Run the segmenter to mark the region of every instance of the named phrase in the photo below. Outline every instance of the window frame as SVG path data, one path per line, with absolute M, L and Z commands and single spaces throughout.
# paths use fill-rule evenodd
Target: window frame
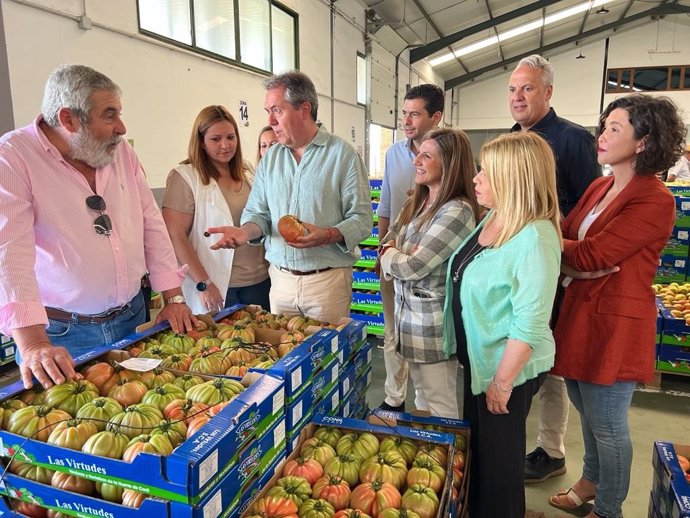
M 268 76 L 273 75 L 273 70 L 267 70 L 242 62 L 239 20 L 239 3 L 243 0 L 234 0 L 235 24 L 234 30 L 235 54 L 240 59 L 234 59 L 200 47 L 196 46 L 196 33 L 194 13 L 194 0 L 188 0 L 189 6 L 191 37 L 191 45 L 148 30 L 141 26 L 140 2 L 147 0 L 136 0 L 137 26 L 139 33 L 153 39 L 181 49 L 247 70 Z M 274 61 L 272 44 L 273 38 L 272 8 L 276 7 L 293 18 L 295 56 L 294 57 L 294 68 L 298 70 L 300 65 L 299 32 L 299 14 L 277 0 L 266 0 L 269 5 L 269 16 L 268 21 L 270 28 L 269 48 L 271 69 L 273 69 Z
M 690 64 L 677 64 L 673 65 L 662 65 L 656 66 L 632 67 L 608 68 L 606 72 L 605 94 L 626 93 L 634 93 L 635 77 L 636 72 L 651 69 L 657 70 L 662 69 L 666 69 L 666 83 L 664 89 L 654 90 L 639 90 L 642 92 L 658 92 L 681 91 L 690 91 L 690 81 L 685 85 L 685 76 L 686 72 L 690 72 Z M 623 87 L 621 83 L 622 74 L 627 71 L 630 71 L 630 88 Z M 674 70 L 679 70 L 679 87 L 672 87 L 672 75 Z M 615 73 L 617 80 L 616 85 L 609 85 L 609 76 Z

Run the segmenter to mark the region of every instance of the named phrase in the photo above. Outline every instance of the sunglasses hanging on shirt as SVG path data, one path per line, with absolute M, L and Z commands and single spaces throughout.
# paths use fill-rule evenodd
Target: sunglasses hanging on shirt
M 104 213 L 106 206 L 105 200 L 99 195 L 93 195 L 86 198 L 86 204 L 89 209 L 101 213 L 93 222 L 94 228 L 97 234 L 109 236 L 112 231 L 112 222 L 110 217 Z

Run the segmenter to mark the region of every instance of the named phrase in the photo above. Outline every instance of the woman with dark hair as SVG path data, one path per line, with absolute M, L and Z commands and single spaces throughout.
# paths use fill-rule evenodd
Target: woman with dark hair
M 654 174 L 673 165 L 682 153 L 686 130 L 671 99 L 640 94 L 634 94 L 612 101 L 600 117 L 598 128 L 598 161 L 611 167 L 612 175 L 594 181 L 563 223 L 564 246 L 562 271 L 566 276 L 560 284 L 565 290 L 555 330 L 556 358 L 552 373 L 565 378 L 570 399 L 580 415 L 585 450 L 582 477 L 569 489 L 550 497 L 550 504 L 560 509 L 573 510 L 594 499 L 594 508 L 587 518 L 619 518 L 629 488 L 632 448 L 627 416 L 636 382 L 650 382 L 653 376 L 656 310 L 651 286 L 660 254 L 671 233 L 675 217 L 675 203 L 672 195 Z M 602 276 L 587 273 L 604 270 L 612 273 Z
M 269 148 L 278 143 L 277 137 L 274 131 L 269 124 L 261 129 L 259 134 L 258 141 L 256 161 L 257 166 L 261 159 L 265 155 Z
M 182 287 L 187 302 L 195 313 L 214 311 L 239 303 L 261 305 L 264 309 L 269 309 L 270 280 L 268 276 L 268 264 L 265 260 L 263 246 L 249 246 L 234 250 L 211 251 L 209 247 L 214 240 L 203 236 L 207 227 L 231 225 L 239 222 L 250 192 L 253 174 L 252 166 L 243 160 L 237 123 L 224 106 L 212 105 L 201 110 L 194 123 L 188 147 L 188 157 L 170 172 L 167 180 L 162 212 L 179 263 L 189 265 Z
M 445 273 L 450 255 L 475 226 L 480 211 L 472 191 L 472 180 L 475 170 L 469 139 L 462 131 L 450 129 L 435 129 L 425 134 L 414 162 L 416 169 L 414 193 L 402 207 L 400 214 L 383 239 L 379 254 L 381 273 L 394 281 L 395 305 L 395 333 L 398 351 L 409 364 L 409 372 L 416 391 L 415 407 L 419 410 L 429 410 L 433 416 L 457 418 L 459 414 L 456 393 L 456 384 L 458 365 L 454 348 L 444 347 L 443 328 L 443 310 L 445 299 Z

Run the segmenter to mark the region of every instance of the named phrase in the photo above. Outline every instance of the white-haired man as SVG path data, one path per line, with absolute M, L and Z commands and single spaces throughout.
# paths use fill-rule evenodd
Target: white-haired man
M 509 83 L 509 108 L 516 123 L 510 131 L 535 131 L 547 140 L 555 155 L 559 203 L 562 214 L 566 216 L 575 205 L 592 181 L 601 175 L 594 136 L 581 126 L 558 116 L 550 104 L 553 91 L 554 69 L 546 59 L 539 55 L 532 55 L 521 60 L 512 73 Z M 549 375 L 539 391 L 539 403 L 540 421 L 535 450 L 527 455 L 525 467 L 525 483 L 535 483 L 566 473 L 564 439 L 567 427 L 569 400 L 563 378 Z M 559 304 L 557 300 L 554 306 L 554 318 Z

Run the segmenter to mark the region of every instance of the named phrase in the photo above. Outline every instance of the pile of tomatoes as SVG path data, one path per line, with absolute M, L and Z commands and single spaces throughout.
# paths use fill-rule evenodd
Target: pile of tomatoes
M 459 488 L 463 480 L 464 454 L 462 449 L 454 453 L 453 458 L 448 459 L 448 446 L 427 442 L 417 443 L 411 439 L 396 435 L 382 437 L 366 432 L 346 432 L 334 427 L 320 427 L 315 430 L 314 435 L 300 445 L 299 456 L 285 463 L 282 475 L 266 493 L 252 505 L 245 518 L 434 518 L 437 514 L 446 490 L 447 469 L 453 469 L 453 488 Z
M 144 452 L 168 456 L 180 444 L 193 435 L 245 388 L 236 380 L 216 378 L 208 380 L 190 374 L 179 376 L 162 368 L 144 372 L 132 371 L 100 361 L 81 371 L 84 378 L 54 386 L 44 391 L 30 390 L 23 393 L 17 398 L 0 402 L 0 427 L 12 433 L 51 444 L 63 448 L 85 452 L 89 454 L 132 462 L 138 454 Z M 23 453 L 20 443 L 9 448 L 14 457 L 6 469 L 19 476 L 66 490 L 136 507 L 140 505 L 145 496 L 105 483 L 95 483 L 87 479 L 34 465 Z

